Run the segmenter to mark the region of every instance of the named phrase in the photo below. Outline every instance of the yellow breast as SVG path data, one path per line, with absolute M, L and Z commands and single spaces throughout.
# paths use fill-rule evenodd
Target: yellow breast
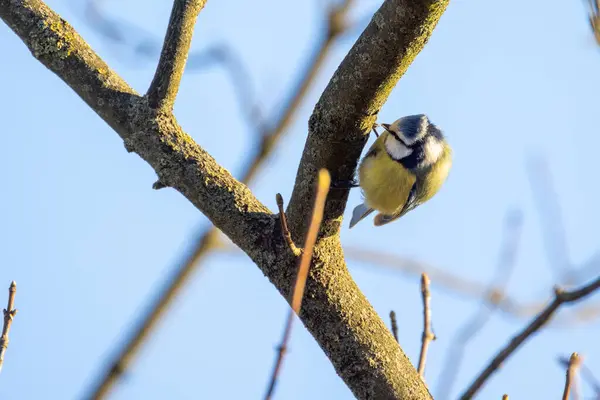
M 428 172 L 426 178 L 422 179 L 420 182 L 418 190 L 417 197 L 422 204 L 432 198 L 440 189 L 447 179 L 452 163 L 452 152 L 450 147 L 446 146 L 442 154 L 439 159 Z
M 383 134 L 372 146 L 370 151 L 376 149 L 378 153 L 374 156 L 369 156 L 364 158 L 359 168 L 359 175 L 360 183 L 365 199 L 365 203 L 370 207 L 384 214 L 391 215 L 397 210 L 405 205 L 407 199 L 411 189 L 416 180 L 416 176 L 404 168 L 397 162 L 391 159 L 387 154 L 383 146 Z

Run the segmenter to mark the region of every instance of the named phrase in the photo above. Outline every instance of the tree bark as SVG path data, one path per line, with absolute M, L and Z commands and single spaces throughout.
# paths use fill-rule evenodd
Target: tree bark
M 37 59 L 66 83 L 104 120 L 120 135 L 127 150 L 136 153 L 154 168 L 161 183 L 179 191 L 251 258 L 288 301 L 295 275 L 297 259 L 283 239 L 277 216 L 255 198 L 248 187 L 236 180 L 182 130 L 169 107 L 160 107 L 137 93 L 101 60 L 69 24 L 39 0 L 0 0 L 0 17 L 23 41 Z M 290 229 L 296 243 L 301 243 L 307 227 L 314 195 L 314 181 L 319 168 L 328 168 L 333 180 L 351 179 L 377 113 L 402 75 L 427 41 L 450 0 L 386 0 L 337 70 L 318 102 L 310 119 L 308 135 L 288 210 Z M 385 325 L 351 278 L 345 263 L 339 233 L 348 194 L 348 190 L 332 190 L 327 202 L 322 226 L 315 249 L 300 318 L 329 358 L 338 373 L 358 399 L 427 399 L 431 397 L 420 377 Z M 172 95 L 177 91 L 169 86 Z

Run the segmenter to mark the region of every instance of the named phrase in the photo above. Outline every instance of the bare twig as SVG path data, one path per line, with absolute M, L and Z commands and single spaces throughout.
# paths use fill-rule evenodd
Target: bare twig
M 9 343 L 9 334 L 12 323 L 17 311 L 14 307 L 14 300 L 16 292 L 16 282 L 12 281 L 9 287 L 8 292 L 9 291 L 7 308 L 3 310 L 4 318 L 2 333 L 0 337 L 0 372 L 3 366 L 4 356 Z
M 206 0 L 174 0 L 171 14 L 158 66 L 147 93 L 149 103 L 152 108 L 159 108 L 171 111 L 173 107 L 187 60 L 197 16 L 205 5 Z
M 278 207 L 281 227 L 282 229 L 282 235 L 288 246 L 294 255 L 298 256 L 301 254 L 301 250 L 295 244 L 292 238 L 288 227 L 287 220 L 285 213 L 283 199 L 280 193 L 276 193 L 276 202 Z
M 507 358 L 511 356 L 522 344 L 546 324 L 553 316 L 556 311 L 564 304 L 574 303 L 580 301 L 600 288 L 600 277 L 597 277 L 595 280 L 579 289 L 571 291 L 564 291 L 559 288 L 555 288 L 555 296 L 553 301 L 529 324 L 517 335 L 510 340 L 505 347 L 501 349 L 488 365 L 477 377 L 460 398 L 462 400 L 471 399 L 490 377 L 497 371 Z
M 398 335 L 398 329 L 396 315 L 394 311 L 390 311 L 391 330 L 394 337 L 397 342 L 399 342 Z
M 288 314 L 281 343 L 279 347 L 276 361 L 271 376 L 265 399 L 268 400 L 272 398 L 278 378 L 279 373 L 291 334 L 294 313 L 299 314 L 314 247 L 317 237 L 323 216 L 323 211 L 330 184 L 330 176 L 327 170 L 323 169 L 319 171 L 316 197 L 315 198 L 313 211 L 303 250 L 291 299 L 291 309 Z
M 591 370 L 583 361 L 583 357 L 580 356 L 578 369 L 584 381 L 590 385 L 594 392 L 596 400 L 600 400 L 600 381 L 596 378 Z M 558 359 L 559 364 L 564 368 L 568 368 L 570 363 L 570 357 L 559 356 Z
M 430 279 L 424 272 L 421 277 L 421 290 L 423 302 L 423 329 L 421 349 L 420 354 L 418 367 L 418 371 L 421 377 L 424 378 L 425 365 L 426 361 L 427 353 L 430 342 L 436 338 L 431 329 L 431 324 L 430 289 L 429 291 Z
M 110 388 L 124 372 L 151 331 L 155 329 L 162 316 L 197 266 L 199 261 L 217 246 L 218 230 L 212 226 L 196 239 L 192 255 L 183 262 L 175 267 L 172 275 L 159 290 L 147 311 L 132 332 L 131 336 L 125 340 L 125 345 L 103 374 L 89 399 L 98 399 L 103 398 Z M 282 109 L 281 115 L 276 121 L 271 130 L 263 132 L 257 151 L 247 163 L 242 174 L 242 182 L 248 184 L 255 178 L 260 166 L 265 162 L 288 127 L 308 92 L 324 62 L 337 36 L 328 35 L 319 43 L 313 56 L 308 62 L 305 73 L 301 77 L 298 84 L 293 90 L 289 100 Z M 334 20 L 330 15 L 330 24 Z
M 472 317 L 458 330 L 449 347 L 444 367 L 438 380 L 439 384 L 438 391 L 440 398 L 448 398 L 461 366 L 468 342 L 480 332 L 490 319 L 492 315 L 505 301 L 504 294 L 511 276 L 515 268 L 522 230 L 523 218 L 521 211 L 517 209 L 508 211 L 504 221 L 503 238 L 493 277 L 490 281 L 485 297 L 494 300 L 491 304 L 481 304 Z
M 562 400 L 569 400 L 570 398 L 571 387 L 577 385 L 574 384 L 576 372 L 578 367 L 580 363 L 580 358 L 576 352 L 571 354 L 566 374 L 565 384 L 563 393 Z M 579 396 L 575 395 L 576 400 Z M 573 391 L 576 392 L 576 390 Z

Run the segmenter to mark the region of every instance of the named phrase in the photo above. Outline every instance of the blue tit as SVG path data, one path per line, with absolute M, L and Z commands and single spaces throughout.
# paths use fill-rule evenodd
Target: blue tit
M 440 130 L 423 114 L 402 117 L 391 124 L 380 124 L 385 130 L 376 140 L 360 163 L 359 170 L 359 185 L 363 191 L 364 202 L 355 207 L 350 224 L 350 229 L 374 211 L 379 211 L 374 220 L 374 225 L 379 226 L 392 222 L 427 201 L 437 193 L 448 176 L 452 161 L 452 151 Z

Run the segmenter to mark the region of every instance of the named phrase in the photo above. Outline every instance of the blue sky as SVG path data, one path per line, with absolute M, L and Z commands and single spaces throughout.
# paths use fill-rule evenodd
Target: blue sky
M 424 112 L 444 130 L 454 150 L 454 164 L 449 180 L 439 195 L 398 222 L 378 229 L 364 222 L 351 231 L 346 228 L 352 206 L 360 200 L 359 191 L 351 194 L 342 234 L 343 246 L 380 250 L 415 259 L 485 284 L 494 273 L 506 211 L 516 207 L 524 213 L 521 250 L 508 292 L 523 302 L 544 301 L 555 281 L 542 243 L 540 218 L 524 165 L 529 154 L 546 158 L 564 220 L 570 260 L 575 266 L 590 259 L 599 249 L 596 230 L 600 223 L 597 155 L 600 142 L 597 123 L 600 53 L 588 30 L 582 2 L 509 1 L 497 3 L 453 0 L 428 45 L 404 76 L 379 114 L 381 122 L 390 122 L 402 115 Z M 207 220 L 174 190 L 152 191 L 155 174 L 138 156 L 125 152 L 121 140 L 66 85 L 32 58 L 25 46 L 4 24 L 0 24 L 0 43 L 7 60 L 0 65 L 4 152 L 0 160 L 5 195 L 0 197 L 0 288 L 17 280 L 17 314 L 0 381 L 0 399 L 79 399 L 177 260 Z M 116 399 L 262 398 L 287 310 L 285 302 L 258 269 L 243 255 L 214 253 L 194 276 L 112 397 Z M 322 32 L 324 2 L 233 1 L 209 1 L 199 18 L 192 46 L 197 51 L 217 42 L 227 42 L 239 52 L 252 75 L 254 88 L 267 115 L 275 115 Z M 238 108 L 230 82 L 220 69 L 185 74 L 176 106 L 176 117 L 187 132 L 233 174 L 240 172 L 255 141 Z M 595 321 L 573 327 L 548 329 L 527 343 L 488 383 L 478 398 L 498 399 L 507 391 L 512 399 L 559 398 L 565 375 L 555 358 L 578 350 L 592 369 L 600 370 L 600 354 L 596 341 L 600 323 Z M 398 314 L 400 343 L 413 362 L 418 360 L 422 318 L 418 280 L 369 263 L 348 262 L 356 282 L 385 320 L 391 308 Z M 308 116 L 331 75 L 357 37 L 353 33 L 340 39 L 285 137 L 252 186 L 258 198 L 275 211 L 275 192 L 289 199 L 306 134 Z M 280 399 L 349 399 L 353 398 L 307 330 L 297 323 L 276 395 Z M 434 394 L 454 332 L 479 307 L 476 301 L 442 290 L 432 282 L 433 321 L 438 340 L 430 347 L 426 377 Z M 75 1 L 53 0 L 48 3 L 74 26 L 101 56 L 136 89 L 143 93 L 152 79 L 156 60 L 133 59 L 90 28 Z M 451 395 L 438 398 L 455 398 L 494 354 L 526 321 L 497 315 L 470 344 Z M 157 2 L 150 7 L 140 0 L 103 2 L 107 12 L 162 37 L 172 2 Z M 363 1 L 352 14 L 358 18 L 374 11 L 381 2 Z

